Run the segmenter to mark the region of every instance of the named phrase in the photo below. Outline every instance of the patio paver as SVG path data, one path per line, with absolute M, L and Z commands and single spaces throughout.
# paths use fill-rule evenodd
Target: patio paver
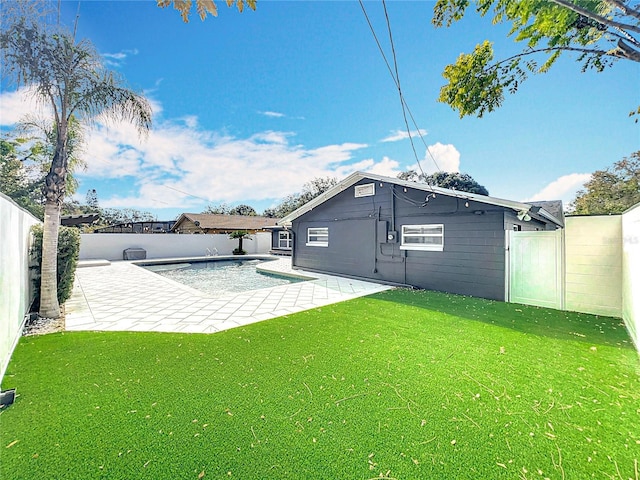
M 124 261 L 108 263 L 96 262 L 77 269 L 72 296 L 66 303 L 66 330 L 144 331 L 196 333 L 212 333 L 244 325 L 339 302 L 387 290 L 390 286 L 359 280 L 301 271 L 292 269 L 290 258 L 279 258 L 273 261 L 261 263 L 258 270 L 308 277 L 308 281 L 263 289 L 214 297 L 156 274 L 132 263 Z

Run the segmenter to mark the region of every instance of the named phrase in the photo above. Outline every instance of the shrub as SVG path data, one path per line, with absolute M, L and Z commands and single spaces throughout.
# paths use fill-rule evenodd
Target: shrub
M 79 255 L 80 239 L 80 234 L 77 228 L 60 226 L 58 240 L 57 271 L 57 290 L 58 302 L 62 305 L 71 295 L 75 273 Z M 34 263 L 31 268 L 34 269 L 33 279 L 35 288 L 34 311 L 39 310 L 40 298 L 40 269 L 42 261 L 42 249 L 43 229 L 41 225 L 36 225 L 32 227 L 34 239 L 31 251 L 32 258 Z

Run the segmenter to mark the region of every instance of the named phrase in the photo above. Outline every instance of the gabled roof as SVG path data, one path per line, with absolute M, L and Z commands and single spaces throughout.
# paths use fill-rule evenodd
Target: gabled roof
M 375 181 L 448 196 L 511 209 L 523 217 L 526 215 L 542 217 L 544 221 L 550 221 L 556 225 L 563 226 L 562 221 L 541 207 L 535 207 L 530 204 L 449 189 L 433 186 L 423 183 L 401 180 L 397 178 L 381 176 L 376 174 L 356 172 L 350 175 L 333 187 L 278 221 L 278 225 L 290 226 L 292 221 L 310 211 L 331 198 L 364 179 L 369 179 Z
M 211 229 L 228 230 L 260 230 L 268 226 L 273 225 L 280 219 L 261 216 L 228 215 L 218 214 L 208 214 L 182 213 L 178 219 L 172 229 L 176 230 L 186 219 L 194 223 L 198 222 L 200 228 L 207 230 Z

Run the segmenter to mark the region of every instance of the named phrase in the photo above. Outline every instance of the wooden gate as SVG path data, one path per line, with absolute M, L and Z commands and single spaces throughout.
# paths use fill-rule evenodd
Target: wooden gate
M 514 231 L 508 231 L 507 240 L 507 298 L 509 302 L 560 309 L 564 309 L 563 268 L 563 231 L 561 229 L 554 231 L 532 231 L 528 232 Z

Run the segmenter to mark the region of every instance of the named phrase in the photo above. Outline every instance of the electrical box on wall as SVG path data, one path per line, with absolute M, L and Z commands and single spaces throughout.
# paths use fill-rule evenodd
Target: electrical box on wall
M 386 243 L 387 241 L 388 223 L 388 222 L 383 220 L 379 220 L 377 223 L 377 242 L 380 243 Z
M 387 233 L 387 243 L 396 243 L 398 240 L 398 232 L 394 231 L 390 231 L 388 232 Z

